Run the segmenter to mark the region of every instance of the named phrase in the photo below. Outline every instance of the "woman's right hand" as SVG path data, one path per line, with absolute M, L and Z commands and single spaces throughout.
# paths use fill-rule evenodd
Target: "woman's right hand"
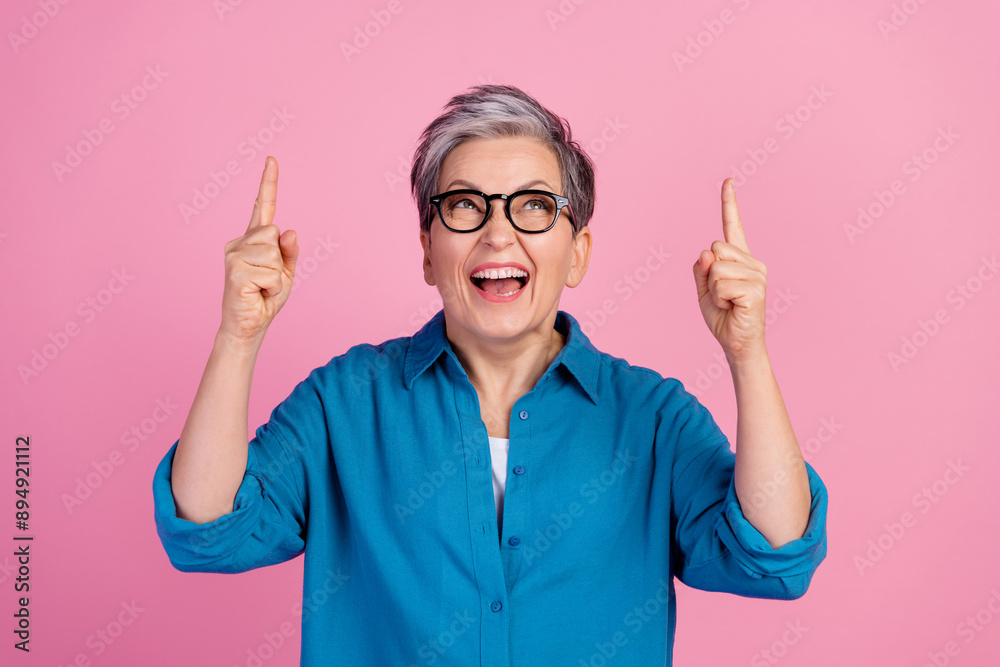
M 278 173 L 278 166 L 275 158 L 268 156 L 265 160 L 265 165 L 249 225 L 244 235 L 229 242 L 225 247 L 225 284 L 222 306 L 222 319 L 219 332 L 235 342 L 260 345 L 270 323 L 287 300 L 291 290 L 299 250 L 295 231 L 287 230 L 283 233 L 272 223 L 275 211 Z

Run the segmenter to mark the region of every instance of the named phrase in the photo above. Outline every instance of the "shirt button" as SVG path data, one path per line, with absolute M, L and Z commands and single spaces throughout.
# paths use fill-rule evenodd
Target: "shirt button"
M 525 410 L 521 410 L 519 413 L 519 418 L 522 420 L 526 420 L 528 417 L 528 412 Z
M 502 608 L 502 603 L 499 601 L 494 601 L 491 605 L 491 609 L 495 612 L 499 612 Z
M 508 541 L 511 546 L 516 546 L 520 543 L 520 539 L 516 536 L 511 536 Z
M 524 473 L 526 468 L 522 465 L 518 465 L 513 468 L 513 472 L 518 475 L 520 475 Z

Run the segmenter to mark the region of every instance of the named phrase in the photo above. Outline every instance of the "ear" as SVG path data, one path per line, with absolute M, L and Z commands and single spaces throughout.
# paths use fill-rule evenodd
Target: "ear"
M 435 280 L 433 276 L 430 254 L 430 248 L 431 240 L 429 231 L 420 230 L 420 243 L 424 253 L 423 260 L 423 265 L 424 279 L 426 283 L 431 286 L 435 285 Z
M 589 226 L 584 226 L 577 234 L 573 242 L 573 259 L 570 270 L 567 277 L 566 286 L 574 288 L 580 284 L 587 270 L 592 244 L 592 238 Z

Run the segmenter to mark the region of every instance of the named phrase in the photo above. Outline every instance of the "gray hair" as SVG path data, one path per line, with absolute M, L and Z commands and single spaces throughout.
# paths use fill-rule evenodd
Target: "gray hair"
M 579 230 L 588 223 L 593 213 L 595 198 L 595 179 L 593 162 L 573 138 L 569 123 L 548 110 L 520 89 L 505 85 L 479 85 L 471 88 L 469 92 L 454 96 L 445 107 L 445 111 L 426 127 L 416 150 L 410 176 L 412 194 L 418 206 L 421 230 L 429 231 L 435 211 L 428 199 L 436 194 L 442 164 L 449 153 L 462 142 L 473 138 L 526 137 L 538 139 L 556 153 L 560 167 L 563 192 L 559 193 L 569 199 L 572 212 L 574 238 Z

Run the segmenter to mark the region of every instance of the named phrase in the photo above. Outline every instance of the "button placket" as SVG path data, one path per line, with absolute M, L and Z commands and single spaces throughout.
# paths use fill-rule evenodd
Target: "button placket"
M 456 404 L 465 453 L 466 473 L 466 489 L 470 532 L 473 537 L 472 545 L 476 584 L 480 594 L 495 613 L 503 608 L 506 578 L 500 552 L 497 547 L 497 530 L 495 513 L 491 514 L 486 508 L 495 509 L 491 471 L 491 457 L 486 427 L 482 421 L 478 397 L 466 377 L 455 382 Z M 506 646 L 509 641 L 509 628 L 506 614 L 496 614 L 491 621 L 481 626 L 482 664 L 506 664 L 506 660 L 496 663 L 497 656 L 489 653 L 489 646 Z

